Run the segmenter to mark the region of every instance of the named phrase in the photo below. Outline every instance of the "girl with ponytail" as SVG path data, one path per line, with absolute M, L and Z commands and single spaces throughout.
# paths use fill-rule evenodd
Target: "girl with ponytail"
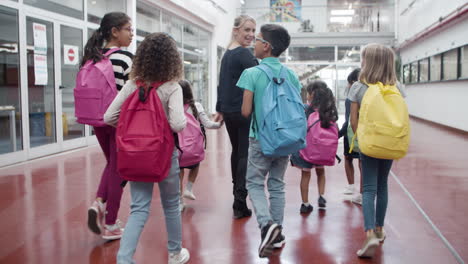
M 321 127 L 328 128 L 337 121 L 338 117 L 334 96 L 331 90 L 330 90 L 325 82 L 317 80 L 307 85 L 306 89 L 307 93 L 307 99 L 309 103 L 306 109 L 306 113 L 307 119 L 313 112 L 318 111 L 320 120 Z M 313 207 L 309 202 L 308 198 L 310 177 L 312 168 L 314 168 L 317 175 L 317 183 L 319 196 L 318 201 L 318 208 L 326 208 L 326 201 L 324 197 L 325 187 L 325 170 L 323 166 L 310 163 L 305 160 L 296 152 L 291 155 L 290 159 L 292 165 L 300 169 L 301 169 L 301 178 L 300 187 L 302 202 L 300 209 L 300 214 L 307 214 L 313 211 Z
M 95 200 L 88 210 L 88 226 L 91 231 L 109 240 L 120 239 L 123 231 L 122 224 L 117 218 L 118 213 L 123 190 L 121 186 L 122 181 L 117 171 L 117 163 L 116 144 L 115 139 L 116 129 L 111 126 L 106 126 L 102 127 L 94 127 L 94 131 L 98 141 L 105 156 L 107 163 L 103 171 Z M 85 45 L 84 54 L 80 67 L 90 60 L 96 63 L 103 59 L 105 53 L 112 49 L 116 50 L 108 56 L 113 66 L 116 88 L 119 91 L 127 80 L 131 69 L 133 55 L 127 51 L 120 50 L 121 47 L 127 47 L 131 44 L 133 36 L 133 31 L 130 18 L 124 13 L 120 12 L 113 12 L 105 15 L 102 20 L 100 26 L 94 33 Z
M 192 89 L 189 81 L 185 80 L 181 80 L 178 84 L 182 87 L 183 97 L 183 101 L 184 105 L 189 105 L 188 113 L 192 114 L 201 124 L 201 128 L 204 134 L 204 128 L 213 129 L 217 129 L 222 126 L 222 122 L 213 122 L 208 116 L 204 110 L 203 106 L 199 103 L 194 101 Z M 185 167 L 180 167 L 180 193 L 184 195 L 180 197 L 180 210 L 183 210 L 185 206 L 183 200 L 185 198 L 192 200 L 196 199 L 195 195 L 193 194 L 192 187 L 198 175 L 199 167 L 200 163 L 198 163 L 193 165 Z M 184 192 L 183 189 L 184 169 L 189 170 L 189 176 L 186 187 Z

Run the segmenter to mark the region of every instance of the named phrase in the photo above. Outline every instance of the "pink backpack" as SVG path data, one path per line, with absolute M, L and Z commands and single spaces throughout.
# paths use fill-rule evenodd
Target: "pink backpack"
M 117 167 L 120 175 L 124 180 L 142 182 L 159 182 L 163 180 L 168 176 L 171 166 L 171 160 L 175 145 L 173 133 L 171 129 L 160 99 L 155 90 L 163 83 L 154 83 L 149 91 L 146 92 L 147 96 L 146 100 L 142 103 L 139 99 L 139 88 L 128 97 L 121 107 L 121 110 L 116 134 L 117 152 Z
M 188 104 L 184 105 L 184 106 L 187 123 L 186 127 L 182 131 L 178 133 L 179 145 L 182 152 L 179 158 L 179 167 L 186 167 L 194 165 L 199 163 L 203 160 L 205 156 L 204 145 L 204 136 L 201 129 L 199 121 L 195 118 L 192 114 L 188 113 L 189 105 Z
M 113 48 L 106 52 L 103 57 L 99 62 L 95 63 L 89 59 L 79 71 L 76 80 L 76 84 L 74 89 L 75 109 L 75 114 L 78 123 L 99 127 L 105 126 L 103 119 L 104 114 L 118 92 L 116 88 L 116 83 L 112 64 L 109 58 L 111 54 L 120 48 Z
M 335 164 L 335 160 L 338 144 L 338 129 L 337 125 L 333 122 L 329 128 L 323 128 L 321 125 L 318 112 L 315 112 L 309 115 L 308 122 L 308 128 L 306 138 L 306 148 L 299 151 L 300 157 L 306 161 L 318 165 L 324 165 L 331 166 Z

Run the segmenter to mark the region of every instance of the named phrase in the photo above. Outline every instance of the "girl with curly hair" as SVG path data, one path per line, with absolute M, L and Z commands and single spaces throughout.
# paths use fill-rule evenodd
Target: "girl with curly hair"
M 184 112 L 182 89 L 178 83 L 182 73 L 182 62 L 175 41 L 166 33 L 154 33 L 147 36 L 137 49 L 133 64 L 133 68 L 130 76 L 131 80 L 127 83 L 109 107 L 104 116 L 105 123 L 115 126 L 118 122 L 121 107 L 125 100 L 138 89 L 141 101 L 145 99 L 145 94 L 156 92 L 161 101 L 171 129 L 175 133 L 182 131 L 186 125 L 186 120 Z M 178 152 L 175 148 L 172 155 L 170 173 L 165 179 L 158 183 L 159 187 L 162 206 L 164 211 L 168 241 L 167 245 L 169 253 L 169 263 L 186 263 L 190 258 L 188 250 L 182 247 L 181 215 L 179 209 L 179 176 Z M 140 236 L 148 217 L 153 191 L 154 182 L 142 182 L 130 181 L 131 201 L 131 212 L 122 238 L 117 256 L 117 264 L 134 263 L 132 259 Z M 158 87 L 155 83 L 164 83 Z
M 116 135 L 116 129 L 111 126 L 96 127 L 94 129 L 95 135 L 104 154 L 107 162 L 102 174 L 95 200 L 88 209 L 88 226 L 91 231 L 109 240 L 120 239 L 123 232 L 122 224 L 117 218 L 121 200 L 123 189 L 120 185 L 121 179 L 117 171 Z M 127 47 L 131 44 L 133 36 L 133 31 L 131 21 L 127 14 L 120 12 L 112 12 L 106 14 L 103 18 L 98 28 L 87 42 L 84 50 L 84 54 L 81 64 L 82 68 L 86 62 L 91 60 L 95 63 L 101 61 L 106 53 L 111 52 L 108 56 L 113 66 L 115 81 L 115 89 L 120 90 L 128 79 L 129 74 L 131 70 L 133 56 L 130 52 L 119 49 L 122 47 Z
M 307 93 L 307 99 L 310 103 L 306 110 L 307 119 L 313 112 L 318 111 L 320 119 L 320 125 L 324 128 L 328 128 L 336 122 L 338 118 L 338 116 L 333 93 L 328 87 L 326 83 L 318 80 L 311 83 L 306 87 Z M 306 214 L 312 212 L 313 206 L 308 202 L 309 185 L 311 174 L 311 169 L 314 168 L 317 175 L 317 183 L 319 195 L 318 202 L 318 207 L 322 209 L 326 207 L 326 201 L 324 197 L 325 189 L 325 170 L 323 166 L 310 163 L 301 158 L 298 152 L 292 154 L 290 160 L 292 165 L 300 169 L 301 169 L 301 177 L 300 188 L 302 200 L 303 201 L 300 208 L 300 214 Z

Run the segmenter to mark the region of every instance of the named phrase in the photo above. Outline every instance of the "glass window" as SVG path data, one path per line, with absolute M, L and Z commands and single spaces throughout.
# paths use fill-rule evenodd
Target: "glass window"
M 182 32 L 183 24 L 181 20 L 169 14 L 165 13 L 163 13 L 162 18 L 162 26 L 161 31 L 164 32 L 168 33 L 177 43 L 177 47 L 182 47 Z
M 183 27 L 184 33 L 183 31 L 184 43 L 184 49 L 185 49 L 197 52 L 197 53 L 202 51 L 198 49 L 198 28 L 195 26 L 188 24 L 184 24 Z
M 161 32 L 161 17 L 160 19 L 161 14 L 160 10 L 156 8 L 142 2 L 138 0 L 137 5 L 137 22 L 138 20 L 137 27 L 137 35 L 145 37 L 147 35 L 154 32 Z
M 93 23 L 100 24 L 102 17 L 107 13 L 115 11 L 126 12 L 127 8 L 126 7 L 126 0 L 87 0 L 88 20 L 88 21 Z
M 55 83 L 54 78 L 54 51 L 53 24 L 50 22 L 33 18 L 27 17 L 26 21 L 27 33 L 27 56 L 28 86 L 30 141 L 31 148 L 56 142 Z
M 418 81 L 418 62 L 413 62 L 412 64 L 411 62 L 410 72 L 411 70 L 410 75 L 410 83 L 417 83 Z
M 12 9 L 0 6 L 0 26 L 2 34 L 0 36 L 0 154 L 22 150 L 22 127 L 21 103 L 20 80 L 19 46 L 18 16 L 18 12 Z
M 200 99 L 206 111 L 210 111 L 209 104 L 209 91 L 210 83 L 209 85 L 210 76 L 209 65 L 210 51 L 211 35 L 210 33 L 199 29 L 199 50 L 197 51 L 200 55 L 200 63 L 201 81 L 200 86 L 202 90 L 202 95 Z
M 433 56 L 430 59 L 430 80 L 433 81 L 440 81 L 441 79 L 441 54 Z
M 83 0 L 24 0 L 24 3 L 40 8 L 50 11 L 58 13 L 80 19 L 83 19 L 83 6 L 84 4 Z M 98 2 L 97 0 L 93 2 Z
M 338 46 L 338 61 L 345 62 L 360 62 L 360 46 L 356 46 L 344 47 L 340 46 L 339 48 Z
M 76 122 L 75 111 L 74 96 L 73 92 L 75 85 L 76 78 L 79 68 L 79 64 L 82 58 L 83 36 L 81 29 L 60 25 L 61 49 L 61 77 L 62 75 L 60 90 L 62 97 L 62 108 L 63 112 L 62 116 L 63 126 L 63 139 L 65 140 L 82 137 L 85 135 L 85 126 Z
M 461 78 L 468 78 L 468 45 L 461 48 L 461 56 L 460 61 L 461 65 Z
M 458 49 L 454 49 L 443 53 L 443 68 L 442 66 L 443 72 L 443 80 L 452 80 L 457 79 L 458 71 L 458 67 L 457 69 L 458 63 Z
M 403 66 L 403 82 L 407 84 L 410 83 L 410 66 L 411 65 L 407 64 Z
M 309 46 L 307 47 L 289 47 L 289 56 L 291 61 L 320 61 L 335 62 L 335 46 L 323 47 Z
M 427 82 L 429 79 L 429 60 L 427 57 L 426 59 L 420 60 L 419 63 L 419 81 L 422 82 Z

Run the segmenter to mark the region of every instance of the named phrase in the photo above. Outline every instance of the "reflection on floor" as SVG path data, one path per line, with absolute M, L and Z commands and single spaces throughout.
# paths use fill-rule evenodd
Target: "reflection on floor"
M 390 194 L 386 225 L 387 238 L 373 260 L 359 260 L 355 253 L 360 247 L 364 237 L 361 208 L 349 202 L 342 193 L 346 180 L 342 163 L 326 169 L 327 183 L 326 197 L 328 201 L 326 210 L 320 211 L 315 208 L 309 216 L 299 215 L 300 199 L 299 185 L 300 173 L 296 168 L 288 168 L 285 178 L 287 183 L 284 231 L 287 241 L 284 249 L 277 251 L 271 259 L 258 259 L 257 249 L 261 238 L 255 219 L 233 220 L 231 206 L 232 202 L 229 157 L 230 145 L 224 128 L 218 131 L 208 131 L 207 159 L 202 163 L 199 178 L 194 187 L 197 200 L 187 202 L 188 207 L 183 213 L 183 243 L 191 252 L 191 263 L 404 263 L 457 263 L 456 259 L 392 176 L 389 181 Z M 0 263 L 115 263 L 115 258 L 119 245 L 118 241 L 108 243 L 90 232 L 86 226 L 86 211 L 93 199 L 105 160 L 97 146 L 1 169 L 0 170 Z M 465 161 L 468 154 L 468 137 L 414 120 L 411 152 L 408 157 L 395 163 L 393 171 L 464 260 L 468 260 L 468 233 L 464 230 L 468 208 L 466 204 L 468 197 L 468 166 Z M 167 263 L 166 240 L 162 211 L 157 187 L 155 190 L 151 216 L 146 226 L 135 256 L 137 263 Z M 119 218 L 125 222 L 129 211 L 129 191 L 127 187 L 124 194 Z M 311 181 L 310 198 L 316 208 L 317 192 L 315 181 Z

